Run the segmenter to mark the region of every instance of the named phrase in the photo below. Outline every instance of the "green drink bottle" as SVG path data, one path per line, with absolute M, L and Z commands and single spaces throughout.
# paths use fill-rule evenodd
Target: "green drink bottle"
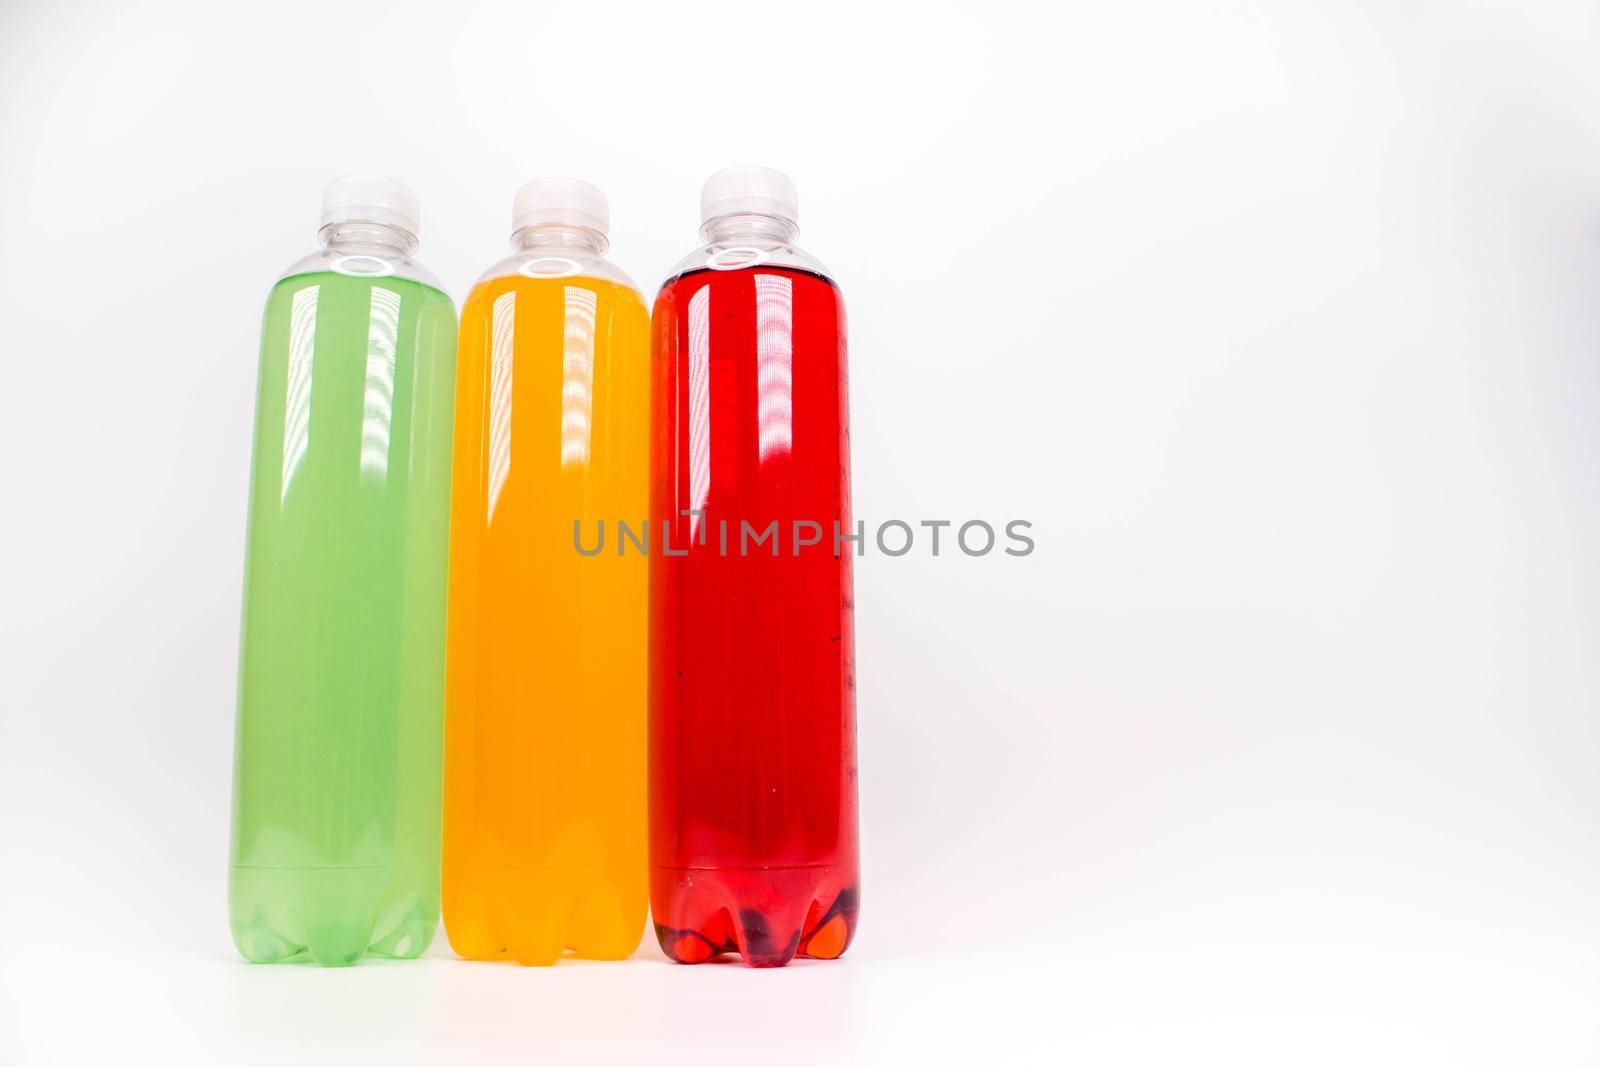
M 409 958 L 422 954 L 433 937 L 439 909 L 440 806 L 446 588 L 456 327 L 455 309 L 437 281 L 410 257 L 417 247 L 418 200 L 407 186 L 387 178 L 355 175 L 332 182 L 322 199 L 322 250 L 292 265 L 269 295 L 264 319 L 251 480 L 236 739 L 229 898 L 232 935 L 239 952 L 253 963 L 309 958 L 322 965 L 349 965 L 367 954 Z

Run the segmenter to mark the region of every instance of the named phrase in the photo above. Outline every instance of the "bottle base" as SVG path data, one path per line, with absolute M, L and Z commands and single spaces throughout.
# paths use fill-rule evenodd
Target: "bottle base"
M 431 943 L 437 924 L 437 905 L 427 893 L 395 892 L 394 869 L 385 867 L 315 868 L 267 867 L 233 865 L 230 871 L 230 922 L 234 944 L 244 960 L 262 964 L 308 962 L 331 967 L 349 966 L 368 956 L 410 960 L 423 954 Z
M 795 958 L 827 960 L 841 957 L 854 938 L 859 912 L 859 892 L 852 874 L 850 884 L 840 887 L 841 873 L 831 866 L 767 868 L 703 868 L 655 867 L 652 872 L 652 901 L 657 939 L 668 958 L 683 964 L 698 964 L 727 953 L 736 953 L 746 965 L 759 968 L 784 966 Z
M 447 938 L 456 954 L 468 960 L 509 959 L 526 966 L 549 966 L 569 954 L 578 958 L 611 961 L 630 957 L 642 939 L 646 906 L 642 885 L 629 890 L 604 868 L 479 868 L 456 884 L 454 879 L 445 886 L 444 919 Z

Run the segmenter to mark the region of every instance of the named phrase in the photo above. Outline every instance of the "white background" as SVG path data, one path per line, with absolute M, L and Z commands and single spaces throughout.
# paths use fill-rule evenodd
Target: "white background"
M 940 1052 L 986 1062 L 1595 1063 L 1600 1049 L 1600 18 L 1593 5 L 1400 3 L 1007 5 L 432 3 L 105 4 L 6 0 L 0 7 L 0 568 L 0 907 L 0 1062 L 460 1062 L 620 1062 L 915 1062 Z M 425 962 L 330 971 L 240 963 L 226 932 L 225 871 L 240 583 L 259 311 L 278 271 L 314 246 L 319 190 L 340 172 L 391 172 L 423 198 L 422 257 L 457 298 L 506 248 L 511 193 L 530 176 L 573 173 L 611 195 L 614 259 L 649 292 L 695 241 L 699 181 L 734 161 L 776 165 L 800 184 L 803 243 L 837 273 L 850 306 L 856 511 L 861 518 L 1033 520 L 1039 549 L 1028 559 L 871 555 L 857 568 L 864 924 L 845 960 L 772 972 L 670 966 L 648 942 L 631 962 L 533 970 L 455 961 L 441 938 Z

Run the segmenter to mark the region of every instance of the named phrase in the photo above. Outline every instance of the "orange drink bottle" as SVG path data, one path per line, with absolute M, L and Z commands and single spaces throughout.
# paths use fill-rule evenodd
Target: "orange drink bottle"
M 619 520 L 641 533 L 649 510 L 649 314 L 634 283 L 606 259 L 608 210 L 604 194 L 586 182 L 541 178 L 522 187 L 513 203 L 513 255 L 494 266 L 476 283 L 463 308 L 459 342 L 449 580 L 442 893 L 445 928 L 454 951 L 469 959 L 512 958 L 524 964 L 551 964 L 567 951 L 596 960 L 626 958 L 640 942 L 646 911 L 647 557 L 634 545 L 620 553 Z

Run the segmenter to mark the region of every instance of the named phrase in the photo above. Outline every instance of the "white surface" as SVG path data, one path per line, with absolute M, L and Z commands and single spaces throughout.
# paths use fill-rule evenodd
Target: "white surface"
M 134 1062 L 535 1062 L 552 1045 L 615 1063 L 629 1047 L 655 1063 L 970 1056 L 1097 1063 L 1594 1063 L 1600 1056 L 1600 412 L 1600 20 L 1591 4 L 1100 4 L 1045 21 L 1037 4 L 879 10 L 863 6 L 314 3 L 158 5 L 13 1 L 0 8 L 0 311 L 3 317 L 0 760 L 0 1062 Z M 580 173 L 610 195 L 614 258 L 648 287 L 695 243 L 698 183 L 717 166 L 758 159 L 791 173 L 807 196 L 804 243 L 838 274 L 850 307 L 856 507 L 862 519 L 1032 519 L 1034 555 L 866 557 L 857 572 L 864 894 L 862 936 L 845 961 L 773 973 L 668 967 L 648 945 L 634 962 L 527 971 L 448 960 L 328 972 L 238 964 L 227 939 L 224 888 L 239 593 L 259 311 L 277 272 L 315 247 L 316 197 L 334 175 L 375 169 L 412 183 L 429 213 L 420 256 L 461 297 L 505 246 L 505 200 L 529 174 Z

